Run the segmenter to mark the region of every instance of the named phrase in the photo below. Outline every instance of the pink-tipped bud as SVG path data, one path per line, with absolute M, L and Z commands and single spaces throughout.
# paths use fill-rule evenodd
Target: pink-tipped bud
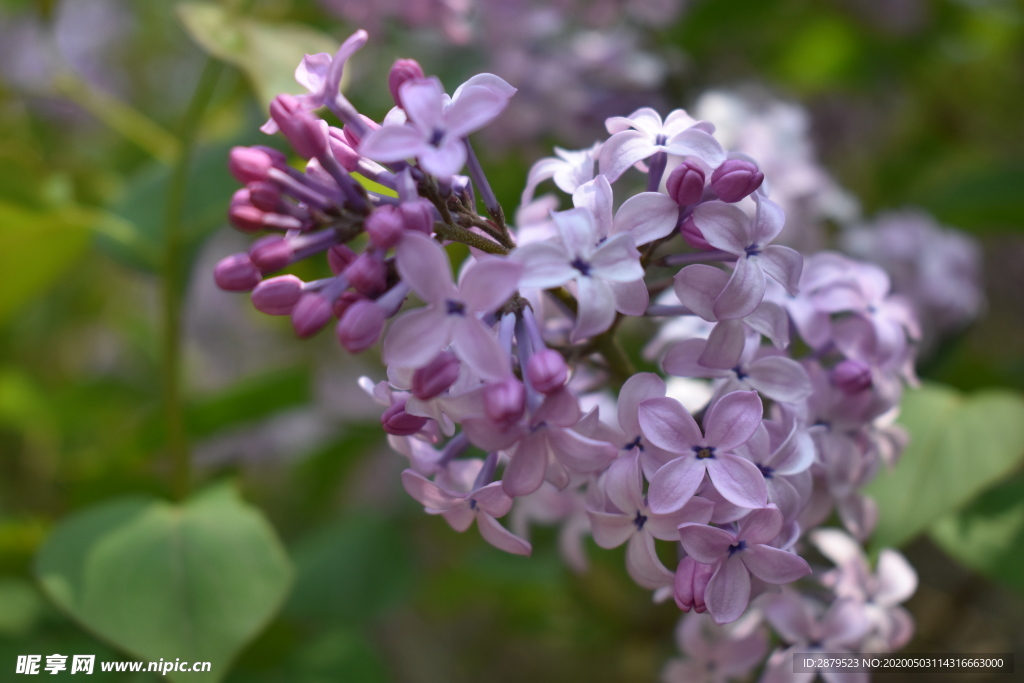
M 672 198 L 681 206 L 686 206 L 699 202 L 703 195 L 705 182 L 705 172 L 699 165 L 691 161 L 684 161 L 674 169 L 666 181 L 668 195 Z
M 321 330 L 330 320 L 333 314 L 331 302 L 317 293 L 304 293 L 296 302 L 291 312 L 291 318 L 294 332 L 298 338 L 309 338 Z
M 551 349 L 544 349 L 531 356 L 527 363 L 527 377 L 531 385 L 538 391 L 544 394 L 549 394 L 563 387 L 568 378 L 568 368 L 561 354 Z
M 405 219 L 399 208 L 393 205 L 383 205 L 374 210 L 365 220 L 365 229 L 374 245 L 386 249 L 396 246 L 401 239 L 405 226 Z
M 427 418 L 410 414 L 405 411 L 406 399 L 398 399 L 382 414 L 381 423 L 384 431 L 391 435 L 402 436 L 410 436 L 420 431 L 427 424 Z
M 831 375 L 832 383 L 846 395 L 854 395 L 870 388 L 873 382 L 871 368 L 863 362 L 855 360 L 843 360 L 832 369 Z
M 341 244 L 332 246 L 327 252 L 328 263 L 334 275 L 338 275 L 345 271 L 351 263 L 353 263 L 357 257 L 356 253 L 346 245 Z
M 681 227 L 680 232 L 685 241 L 693 248 L 703 251 L 710 251 L 714 249 L 705 239 L 702 233 L 696 224 L 692 216 L 686 218 Z
M 367 298 L 359 293 L 351 290 L 347 290 L 336 298 L 332 305 L 334 316 L 340 320 L 351 305 L 358 301 L 364 300 Z
M 232 225 L 240 231 L 247 233 L 252 233 L 260 231 L 264 229 L 264 212 L 258 208 L 251 204 L 232 202 L 228 214 L 228 218 Z
M 698 613 L 706 612 L 705 595 L 707 586 L 716 567 L 699 563 L 687 556 L 680 561 L 675 574 L 674 593 L 676 604 L 684 612 L 688 612 L 692 609 Z
M 401 86 L 405 83 L 412 80 L 425 78 L 424 72 L 421 66 L 413 59 L 397 59 L 391 68 L 388 75 L 388 86 L 391 94 L 395 102 L 399 107 L 403 107 L 400 95 Z
M 275 235 L 269 235 L 254 242 L 251 246 L 249 252 L 252 261 L 261 272 L 265 273 L 279 270 L 289 265 L 294 254 L 292 247 L 286 239 Z
M 739 201 L 753 192 L 763 183 L 764 176 L 754 163 L 740 159 L 728 159 L 713 172 L 711 180 L 712 188 L 721 201 L 732 203 Z
M 372 296 L 385 290 L 387 285 L 387 268 L 383 261 L 369 253 L 362 253 L 345 269 L 344 274 L 352 286 L 359 292 L 368 296 Z
M 358 163 L 361 157 L 358 153 L 348 142 L 342 130 L 337 128 L 331 127 L 328 134 L 328 141 L 332 153 L 336 160 L 350 173 L 356 171 L 358 167 Z
M 244 184 L 266 180 L 270 170 L 274 165 L 274 159 L 264 148 L 256 147 L 233 147 L 229 154 L 228 167 L 233 176 Z
M 349 126 L 344 126 L 341 130 L 345 141 L 354 149 L 358 149 L 360 142 L 360 138 L 353 132 Z M 382 126 L 365 115 L 360 114 L 360 118 L 361 118 L 368 131 L 379 129 Z
M 274 99 L 270 106 L 271 116 L 297 153 L 306 160 L 316 157 L 327 150 L 327 139 L 326 132 L 320 121 L 306 111 L 299 100 L 293 95 L 281 94 Z
M 336 327 L 336 335 L 341 345 L 351 353 L 359 353 L 371 347 L 378 339 L 383 329 L 385 321 L 385 315 L 381 307 L 372 301 L 363 299 L 348 306 Z
M 261 274 L 250 258 L 248 254 L 238 253 L 224 258 L 219 261 L 214 270 L 214 278 L 218 287 L 226 291 L 242 292 L 250 291 L 261 282 Z
M 405 229 L 410 230 L 415 230 L 423 233 L 429 235 L 433 232 L 433 226 L 434 218 L 432 205 L 426 200 L 418 199 L 414 201 L 403 203 L 398 207 L 404 219 Z
M 273 182 L 251 182 L 248 187 L 249 193 L 249 199 L 253 206 L 265 212 L 276 212 L 281 206 L 282 201 L 280 189 Z
M 483 393 L 484 406 L 487 417 L 494 422 L 503 425 L 511 425 L 520 419 L 525 411 L 525 389 L 522 383 L 512 375 L 501 381 L 486 384 Z
M 442 351 L 431 362 L 415 371 L 412 382 L 412 394 L 422 400 L 427 400 L 439 395 L 450 387 L 458 377 L 461 365 L 455 355 L 447 351 Z
M 298 277 L 289 274 L 271 278 L 260 282 L 253 291 L 251 297 L 254 307 L 261 312 L 271 315 L 290 315 L 303 292 L 303 282 Z

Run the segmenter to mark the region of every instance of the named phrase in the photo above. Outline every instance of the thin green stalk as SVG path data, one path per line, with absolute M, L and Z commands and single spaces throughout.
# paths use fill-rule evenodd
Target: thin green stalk
M 179 500 L 188 496 L 191 483 L 191 460 L 185 424 L 181 378 L 181 327 L 183 288 L 184 206 L 189 167 L 196 136 L 204 113 L 214 92 L 224 66 L 219 61 L 209 59 L 203 69 L 195 91 L 181 122 L 178 153 L 169 182 L 165 229 L 165 250 L 162 268 L 163 282 L 163 317 L 162 374 L 167 453 L 170 461 L 172 494 Z

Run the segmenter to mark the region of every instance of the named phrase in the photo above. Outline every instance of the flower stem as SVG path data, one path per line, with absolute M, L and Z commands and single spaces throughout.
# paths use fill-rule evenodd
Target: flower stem
M 191 100 L 181 122 L 178 153 L 173 167 L 168 189 L 165 229 L 165 249 L 162 267 L 163 283 L 163 322 L 161 359 L 163 386 L 163 403 L 166 449 L 170 462 L 172 495 L 178 500 L 188 496 L 191 482 L 191 462 L 185 423 L 181 379 L 181 325 L 184 283 L 184 240 L 183 221 L 189 166 L 197 132 L 204 112 L 212 96 L 224 66 L 214 59 L 209 59 L 204 67 Z

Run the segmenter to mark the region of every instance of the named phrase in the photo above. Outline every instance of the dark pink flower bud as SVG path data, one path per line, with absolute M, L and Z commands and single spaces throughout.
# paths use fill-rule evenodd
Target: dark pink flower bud
M 705 182 L 705 172 L 699 165 L 691 161 L 684 161 L 675 168 L 669 176 L 666 182 L 668 194 L 681 206 L 686 206 L 699 202 L 703 194 Z
M 489 419 L 501 425 L 511 425 L 520 419 L 525 411 L 525 389 L 522 383 L 514 377 L 510 376 L 500 381 L 486 384 L 483 392 L 484 408 Z
M 697 226 L 692 216 L 685 218 L 680 230 L 682 236 L 689 245 L 694 248 L 703 251 L 710 251 L 714 249 L 704 238 L 703 234 Z
M 754 192 L 763 182 L 764 176 L 754 163 L 740 159 L 728 159 L 713 172 L 711 180 L 712 189 L 723 202 L 737 202 Z
M 244 184 L 266 180 L 270 170 L 274 165 L 274 158 L 268 153 L 266 148 L 256 147 L 233 147 L 229 154 L 228 167 L 233 176 Z
M 285 238 L 275 235 L 269 235 L 254 242 L 249 249 L 249 254 L 254 264 L 264 273 L 276 271 L 286 267 L 290 262 L 294 252 L 290 244 Z
M 332 246 L 327 252 L 328 263 L 334 275 L 338 275 L 345 271 L 352 262 L 357 258 L 357 254 L 350 248 L 346 245 L 341 244 Z
M 416 370 L 413 376 L 411 393 L 419 399 L 426 400 L 433 398 L 448 389 L 457 379 L 460 369 L 460 364 L 455 355 L 447 351 L 442 351 L 429 363 L 425 366 Z
M 715 566 L 698 563 L 687 555 L 680 562 L 675 573 L 674 594 L 677 606 L 684 612 L 689 612 L 691 608 L 698 613 L 706 612 L 705 595 L 707 585 L 714 572 Z
M 214 270 L 214 276 L 217 286 L 223 290 L 239 292 L 250 291 L 261 282 L 261 274 L 250 258 L 248 254 L 238 253 L 224 258 L 219 261 Z
M 419 199 L 415 201 L 402 203 L 399 207 L 405 222 L 405 229 L 410 230 L 415 230 L 423 233 L 429 235 L 433 232 L 433 206 L 426 200 Z
M 336 298 L 332 305 L 332 309 L 335 317 L 339 319 L 343 317 L 348 308 L 357 301 L 366 300 L 365 296 L 356 292 L 348 289 Z
M 296 302 L 291 312 L 292 323 L 295 334 L 300 338 L 308 338 L 320 331 L 330 320 L 333 314 L 331 302 L 317 293 L 304 293 Z
M 832 383 L 845 394 L 852 395 L 862 392 L 872 386 L 872 377 L 871 368 L 863 362 L 855 360 L 843 360 L 832 369 L 831 375 Z
M 398 399 L 382 414 L 381 421 L 384 430 L 389 434 L 400 436 L 410 436 L 420 431 L 427 424 L 427 418 L 411 415 L 405 411 L 406 399 Z
M 343 167 L 350 173 L 357 170 L 359 161 L 361 157 L 356 151 L 348 142 L 346 137 L 341 129 L 331 127 L 329 130 L 328 141 L 332 154 Z
M 289 274 L 271 278 L 260 282 L 253 291 L 251 297 L 254 307 L 261 312 L 271 315 L 289 315 L 303 293 L 303 282 L 298 277 Z
M 551 349 L 544 349 L 531 356 L 527 363 L 527 377 L 534 388 L 544 394 L 549 394 L 563 387 L 567 380 L 568 372 L 567 366 L 561 354 Z
M 369 253 L 362 253 L 344 271 L 345 276 L 353 287 L 361 293 L 370 297 L 385 290 L 387 283 L 387 268 L 383 261 Z
M 274 99 L 270 106 L 271 116 L 297 153 L 302 157 L 308 159 L 314 158 L 326 151 L 327 147 L 327 137 L 321 122 L 306 111 L 296 97 L 288 94 L 281 94 Z
M 279 208 L 281 204 L 281 192 L 277 185 L 271 182 L 251 182 L 248 187 L 249 193 L 249 199 L 253 206 L 265 212 L 276 212 Z
M 424 71 L 417 61 L 410 59 L 397 59 L 388 74 L 388 87 L 395 102 L 399 107 L 403 106 L 400 95 L 400 89 L 403 84 L 411 80 L 425 78 Z
M 400 240 L 405 227 L 405 219 L 399 208 L 393 205 L 383 205 L 376 209 L 365 220 L 365 229 L 374 245 L 387 249 L 396 246 Z
M 348 306 L 336 327 L 336 333 L 339 341 L 344 348 L 352 353 L 358 353 L 367 349 L 375 343 L 383 330 L 385 319 L 384 311 L 372 301 L 363 299 Z
M 264 212 L 251 204 L 233 202 L 230 207 L 228 214 L 229 220 L 234 227 L 243 232 L 248 233 L 258 232 L 264 229 Z

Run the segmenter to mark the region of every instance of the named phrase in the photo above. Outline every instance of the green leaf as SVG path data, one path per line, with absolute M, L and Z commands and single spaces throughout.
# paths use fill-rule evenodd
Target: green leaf
M 930 535 L 944 550 L 970 568 L 1024 592 L 1024 573 L 1020 570 L 1024 563 L 1024 475 L 1019 475 L 1012 480 L 999 485 L 980 496 L 961 512 L 944 517 L 930 529 Z
M 23 636 L 32 630 L 42 614 L 44 605 L 33 585 L 26 580 L 13 578 L 0 578 L 0 634 L 9 637 L 16 637 Z
M 866 492 L 878 501 L 880 517 L 873 541 L 879 547 L 900 545 L 923 531 L 943 515 L 962 508 L 984 490 L 1014 470 L 1024 456 L 1024 399 L 1010 391 L 988 390 L 966 395 L 941 385 L 928 385 L 919 390 L 908 392 L 901 407 L 900 422 L 910 431 L 911 441 L 893 472 L 881 472 Z
M 237 15 L 227 8 L 204 2 L 184 2 L 177 6 L 178 15 L 189 35 L 208 53 L 237 67 L 244 72 L 252 84 L 262 105 L 266 108 L 275 96 L 282 93 L 300 94 L 304 90 L 295 82 L 294 72 L 304 55 L 322 52 L 334 53 L 339 47 L 338 41 L 305 25 L 290 23 L 265 23 L 248 16 Z
M 287 556 L 263 515 L 243 502 L 231 486 L 218 486 L 179 506 L 147 498 L 120 499 L 80 513 L 61 523 L 37 555 L 36 574 L 45 592 L 59 607 L 93 633 L 143 661 L 172 660 L 211 661 L 210 673 L 169 674 L 170 681 L 210 683 L 220 680 L 243 645 L 254 637 L 278 610 L 291 584 L 292 570 Z
M 7 319 L 31 298 L 55 282 L 86 250 L 90 236 L 88 223 L 77 212 L 60 210 L 42 211 L 0 202 L 0 272 L 4 272 L 4 282 L 0 290 L 0 321 Z

